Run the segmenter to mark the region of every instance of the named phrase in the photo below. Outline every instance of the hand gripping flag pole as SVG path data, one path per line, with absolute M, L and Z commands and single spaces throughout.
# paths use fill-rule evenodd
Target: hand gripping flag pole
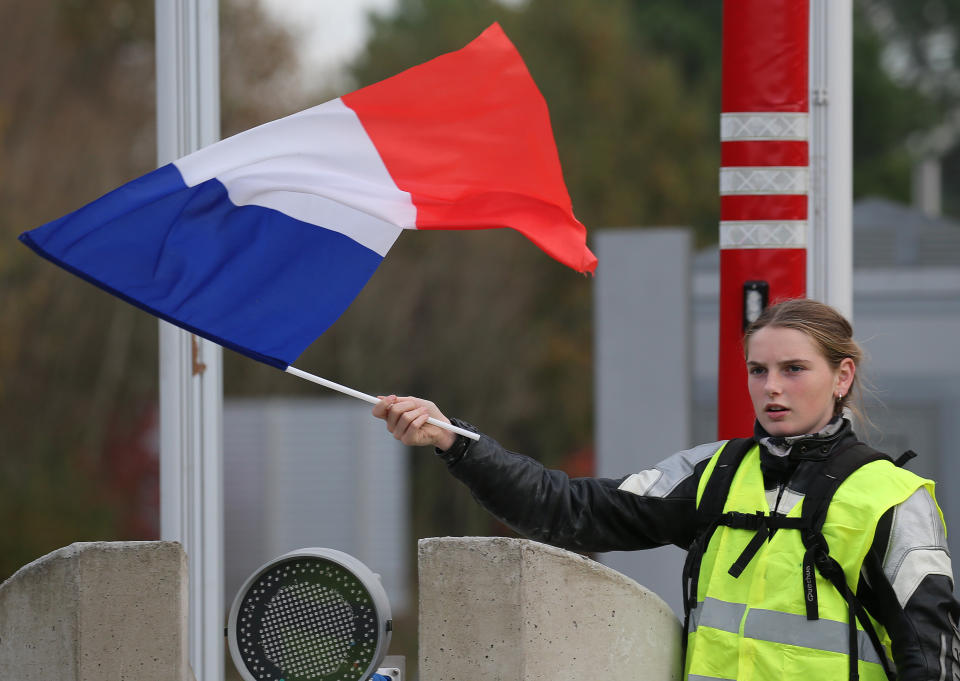
M 20 240 L 53 263 L 164 320 L 283 371 L 340 316 L 361 290 L 403 230 L 514 228 L 557 260 L 581 272 L 593 272 L 597 261 L 586 245 L 586 230 L 573 214 L 555 146 L 546 104 L 514 46 L 496 23 L 467 46 L 342 97 L 217 142 L 132 181 L 72 213 L 20 235 Z
M 346 395 L 362 400 L 371 404 L 377 404 L 380 400 L 373 396 L 306 372 L 291 366 L 285 369 L 286 373 L 323 386 Z M 441 428 L 464 436 L 474 440 L 479 440 L 478 434 L 438 420 L 432 417 L 428 417 L 427 422 Z

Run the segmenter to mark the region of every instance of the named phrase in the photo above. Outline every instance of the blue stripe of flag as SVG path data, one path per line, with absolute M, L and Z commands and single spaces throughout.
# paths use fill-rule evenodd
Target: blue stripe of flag
M 20 239 L 40 255 L 113 294 L 165 320 L 257 360 L 284 370 L 343 313 L 372 275 L 383 257 L 340 233 L 302 222 L 270 208 L 233 205 L 222 183 L 215 179 L 188 188 L 175 165 L 168 164 L 115 190 L 79 210 L 21 235 Z

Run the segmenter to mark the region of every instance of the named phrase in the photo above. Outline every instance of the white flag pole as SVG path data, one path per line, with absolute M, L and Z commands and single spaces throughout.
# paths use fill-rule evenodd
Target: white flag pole
M 287 366 L 286 372 L 303 379 L 323 386 L 341 393 L 372 404 L 377 404 L 380 400 L 375 397 L 312 374 L 300 370 L 292 366 Z M 462 435 L 476 441 L 479 440 L 479 435 L 472 432 L 430 417 L 427 421 L 431 424 L 454 433 Z

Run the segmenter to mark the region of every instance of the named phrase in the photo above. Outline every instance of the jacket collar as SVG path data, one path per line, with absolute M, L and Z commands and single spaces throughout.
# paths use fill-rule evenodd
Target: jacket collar
M 771 472 L 778 471 L 778 477 L 791 472 L 802 461 L 821 461 L 830 456 L 840 443 L 855 437 L 850 422 L 846 419 L 839 416 L 818 433 L 787 437 L 775 437 L 766 432 L 759 423 L 755 423 L 754 437 L 761 445 L 760 457 L 762 467 Z

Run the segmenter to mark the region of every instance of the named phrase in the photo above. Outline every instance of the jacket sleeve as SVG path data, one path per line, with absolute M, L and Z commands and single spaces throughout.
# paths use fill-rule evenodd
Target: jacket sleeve
M 943 524 L 932 497 L 924 487 L 905 501 L 887 512 L 879 523 L 875 540 L 864 566 L 865 577 L 871 593 L 867 608 L 886 628 L 890 636 L 899 681 L 938 681 L 960 677 L 960 633 L 957 628 L 960 606 L 953 592 L 953 575 Z
M 560 547 L 584 552 L 640 549 L 672 544 L 687 548 L 695 530 L 695 495 L 698 480 L 706 461 L 698 468 L 673 460 L 675 482 L 665 494 L 650 494 L 650 482 L 663 482 L 664 472 L 654 469 L 620 479 L 570 478 L 561 471 L 548 469 L 532 458 L 506 450 L 492 438 L 482 435 L 476 443 L 461 437 L 448 452 L 438 452 L 454 476 L 467 485 L 476 500 L 497 518 L 524 536 Z M 455 420 L 456 425 L 470 428 L 469 424 Z

